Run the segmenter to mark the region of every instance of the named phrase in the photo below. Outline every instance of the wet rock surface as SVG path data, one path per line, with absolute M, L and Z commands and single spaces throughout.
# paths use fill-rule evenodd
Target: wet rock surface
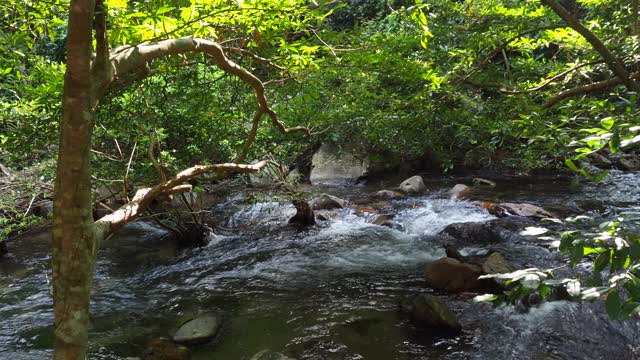
M 421 176 L 414 176 L 401 182 L 398 188 L 400 191 L 406 194 L 413 195 L 424 193 L 427 189 Z
M 316 185 L 343 185 L 354 184 L 368 172 L 369 163 L 367 159 L 361 159 L 357 157 L 347 148 L 339 148 L 338 146 L 330 144 L 323 144 L 313 156 L 312 161 L 310 177 L 311 184 Z
M 416 325 L 432 333 L 437 333 L 443 335 L 457 334 L 463 329 L 454 313 L 449 308 L 443 300 L 435 296 L 427 294 L 421 294 L 411 299 L 405 299 L 401 305 L 401 310 L 409 315 L 412 322 Z
M 477 266 L 466 263 L 462 263 L 458 260 L 446 257 L 435 261 L 426 266 L 424 272 L 424 278 L 427 286 L 433 288 L 453 292 L 466 292 L 478 290 L 482 287 L 482 283 L 478 278 L 482 273 L 481 269 Z
M 339 198 L 335 196 L 326 194 L 322 194 L 317 199 L 313 201 L 313 210 L 329 210 L 339 208 L 344 208 L 348 202 L 346 200 Z
M 213 339 L 217 333 L 220 327 L 220 320 L 216 315 L 210 314 L 206 314 L 190 320 L 183 324 L 173 336 L 173 341 L 176 343 L 186 345 L 193 345 L 205 343 Z

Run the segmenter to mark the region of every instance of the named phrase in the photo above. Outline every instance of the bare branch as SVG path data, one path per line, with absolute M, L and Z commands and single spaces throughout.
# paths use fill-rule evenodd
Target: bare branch
M 471 80 L 466 80 L 465 83 L 469 84 L 475 87 L 482 88 L 497 88 L 501 92 L 507 94 L 522 94 L 529 93 L 542 90 L 551 85 L 552 83 L 561 79 L 567 75 L 586 66 L 594 65 L 599 64 L 605 62 L 602 60 L 580 64 L 572 68 L 566 70 L 545 80 L 544 82 L 537 86 L 530 88 L 522 90 L 518 90 L 513 88 L 506 84 L 500 83 L 481 83 L 475 82 Z
M 132 200 L 111 214 L 105 216 L 95 222 L 98 231 L 105 233 L 112 232 L 116 230 L 140 216 L 145 209 L 150 205 L 153 200 L 162 195 L 166 195 L 190 189 L 190 185 L 182 184 L 200 175 L 215 172 L 238 173 L 248 173 L 258 171 L 269 163 L 266 159 L 253 165 L 248 165 L 231 163 L 219 164 L 204 166 L 200 165 L 192 167 L 182 171 L 170 179 L 166 181 L 149 188 L 139 189 L 136 193 Z
M 548 100 L 545 106 L 546 108 L 552 107 L 561 101 L 568 98 L 577 96 L 589 93 L 600 91 L 612 88 L 618 85 L 624 84 L 624 81 L 619 77 L 614 78 L 586 85 L 580 86 L 560 92 L 559 94 L 553 97 Z M 636 72 L 630 75 L 630 79 L 635 80 L 640 79 L 640 72 Z

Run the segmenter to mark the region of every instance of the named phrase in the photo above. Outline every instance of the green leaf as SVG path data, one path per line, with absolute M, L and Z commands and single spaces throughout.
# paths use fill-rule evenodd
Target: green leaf
M 611 263 L 611 272 L 613 273 L 626 267 L 629 263 L 629 250 L 628 248 L 624 248 L 619 251 L 615 251 L 612 258 Z
M 577 243 L 579 244 L 574 244 L 570 251 L 570 265 L 573 267 L 579 263 L 583 256 L 584 252 L 584 248 L 582 243 Z
M 565 162 L 565 163 L 572 171 L 577 172 L 578 170 L 578 169 L 574 162 L 570 159 L 566 159 Z
M 618 293 L 615 289 L 611 291 L 607 294 L 606 304 L 606 309 L 608 314 L 611 319 L 618 319 L 620 313 L 621 307 L 621 303 L 620 298 Z
M 615 122 L 615 121 L 612 117 L 609 117 L 602 119 L 600 122 L 602 128 L 606 130 L 610 130 L 613 126 Z
M 543 300 L 547 298 L 547 297 L 551 292 L 551 287 L 543 284 L 538 287 L 538 291 Z
M 610 261 L 610 256 L 611 250 L 606 250 L 598 255 L 595 259 L 594 262 L 594 272 L 599 273 L 606 268 Z
M 609 142 L 609 147 L 612 153 L 616 153 L 620 147 L 620 145 L 621 141 L 619 131 L 616 129 L 613 134 Z
M 640 311 L 640 303 L 631 299 L 625 302 L 621 309 L 619 317 L 623 319 L 638 314 Z

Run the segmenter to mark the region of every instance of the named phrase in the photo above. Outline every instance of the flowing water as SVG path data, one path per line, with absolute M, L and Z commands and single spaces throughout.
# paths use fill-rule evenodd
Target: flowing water
M 178 249 L 165 231 L 143 222 L 135 223 L 106 241 L 97 263 L 91 311 L 90 359 L 116 359 L 141 355 L 148 340 L 174 333 L 178 324 L 194 315 L 209 312 L 219 313 L 224 322 L 221 331 L 212 343 L 192 348 L 194 359 L 248 359 L 259 350 L 272 349 L 299 359 L 589 359 L 631 359 L 638 355 L 640 344 L 640 321 L 609 321 L 601 305 L 550 302 L 523 312 L 513 307 L 495 307 L 471 302 L 468 295 L 441 295 L 459 317 L 464 329 L 457 337 L 436 337 L 412 326 L 397 310 L 400 299 L 432 290 L 423 287 L 421 276 L 424 265 L 445 255 L 433 236 L 450 223 L 488 221 L 494 217 L 466 201 L 446 201 L 446 184 L 440 182 L 429 195 L 379 204 L 380 212 L 393 215 L 391 227 L 371 224 L 375 216 L 358 207 L 339 210 L 313 228 L 302 231 L 286 224 L 295 211 L 291 205 L 265 201 L 247 205 L 239 194 L 213 208 L 216 217 L 223 220 L 223 229 L 212 236 L 207 246 L 191 249 Z M 48 233 L 32 235 L 13 243 L 10 255 L 0 259 L 0 359 L 41 359 L 50 357 L 52 322 Z M 500 187 L 482 194 L 488 199 L 515 202 L 530 201 L 568 215 L 584 210 L 598 219 L 618 216 L 637 217 L 640 212 L 639 174 L 615 173 L 603 183 L 576 188 L 567 183 L 547 183 Z M 563 264 L 564 258 L 538 243 L 499 244 L 501 251 L 519 266 L 551 267 Z M 310 189 L 335 193 L 356 201 L 372 189 L 352 188 L 348 189 Z M 464 252 L 482 252 L 482 248 L 468 247 Z

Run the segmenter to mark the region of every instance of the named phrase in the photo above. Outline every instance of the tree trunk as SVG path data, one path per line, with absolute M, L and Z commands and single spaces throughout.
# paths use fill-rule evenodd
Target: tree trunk
M 61 135 L 54 194 L 54 211 L 52 257 L 54 309 L 54 359 L 85 359 L 87 347 L 89 315 L 89 300 L 96 254 L 99 239 L 94 227 L 91 210 L 92 209 L 90 171 L 90 146 L 94 115 L 95 93 L 92 85 L 91 66 L 92 44 L 92 26 L 95 0 L 71 0 L 67 44 L 67 65 L 63 97 L 63 113 L 60 128 Z

